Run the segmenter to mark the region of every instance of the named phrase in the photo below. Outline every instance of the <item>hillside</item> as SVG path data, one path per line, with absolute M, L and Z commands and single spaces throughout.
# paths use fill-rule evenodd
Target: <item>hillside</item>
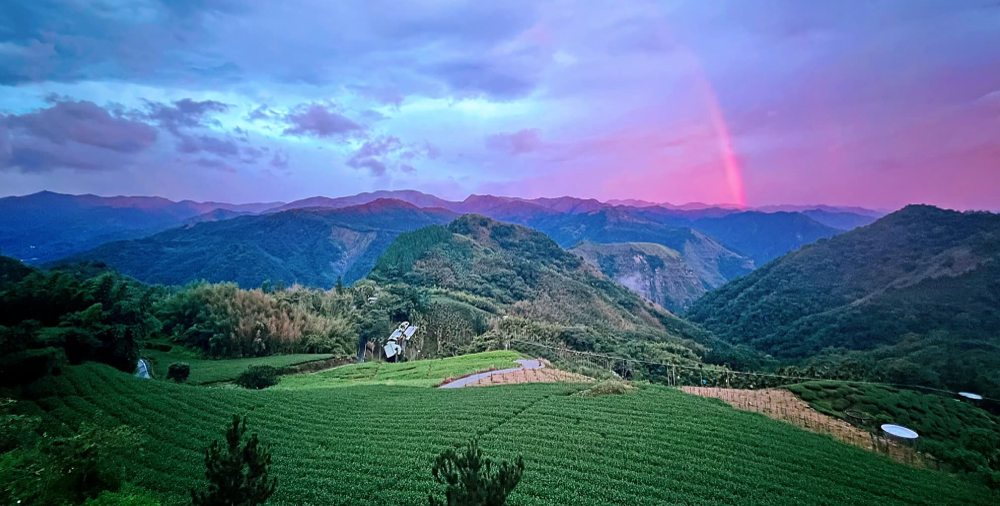
M 563 384 L 541 384 L 449 390 L 378 385 L 341 388 L 270 389 L 262 391 L 214 389 L 140 380 L 99 365 L 84 365 L 38 383 L 26 392 L 25 410 L 45 417 L 44 430 L 50 435 L 72 433 L 84 420 L 106 427 L 131 426 L 142 438 L 129 463 L 128 479 L 163 496 L 165 506 L 190 504 L 190 488 L 204 484 L 204 448 L 221 436 L 233 413 L 246 414 L 251 430 L 272 448 L 277 490 L 269 505 L 327 504 L 412 505 L 425 504 L 429 493 L 439 490 L 429 470 L 437 453 L 477 437 L 487 456 L 508 461 L 523 456 L 526 473 L 508 501 L 514 505 L 666 504 L 755 506 L 828 505 L 935 506 L 944 504 L 989 505 L 997 499 L 988 489 L 945 474 L 912 468 L 877 455 L 770 419 L 672 389 L 648 386 L 632 394 L 588 398 L 569 395 L 581 387 Z
M 570 248 L 583 241 L 605 244 L 637 242 L 659 244 L 680 253 L 691 270 L 708 286 L 717 286 L 751 271 L 755 265 L 752 260 L 727 248 L 704 234 L 689 228 L 678 227 L 640 216 L 625 209 L 615 208 L 594 212 L 571 215 L 558 215 L 546 220 L 539 220 L 531 225 L 547 234 L 563 247 Z
M 757 266 L 763 265 L 777 257 L 823 238 L 831 237 L 843 231 L 822 224 L 803 214 L 784 212 L 769 213 L 753 212 L 742 212 L 719 217 L 706 217 L 694 221 L 691 227 L 711 237 L 735 251 L 743 253 L 752 258 Z
M 582 257 L 586 262 L 602 271 L 605 275 L 647 299 L 657 303 L 672 311 L 683 311 L 711 288 L 718 286 L 712 284 L 714 280 L 701 280 L 685 261 L 681 254 L 662 245 L 649 243 L 600 244 L 588 241 L 583 241 L 568 251 Z
M 781 357 L 804 358 L 828 348 L 871 351 L 864 358 L 881 363 L 882 374 L 927 384 L 942 384 L 957 388 L 978 388 L 1000 393 L 1000 379 L 997 374 L 1000 356 L 1000 216 L 987 213 L 960 213 L 927 206 L 909 206 L 871 224 L 793 252 L 701 298 L 687 315 L 730 342 L 746 344 Z
M 187 220 L 201 216 L 202 221 L 219 218 L 207 213 L 217 210 L 233 213 L 254 213 L 263 211 L 278 204 L 247 204 L 239 205 L 211 202 L 202 203 L 190 201 L 174 202 L 160 197 L 101 197 L 93 195 L 68 195 L 49 192 L 41 192 L 32 195 L 0 198 L 0 250 L 6 255 L 36 264 L 48 262 L 110 242 L 147 236 L 181 224 Z
M 365 276 L 380 254 L 399 233 L 433 224 L 447 223 L 455 214 L 439 209 L 421 209 L 400 201 L 382 199 L 364 205 L 337 209 L 303 209 L 194 224 L 169 230 L 143 239 L 111 243 L 71 257 L 65 261 L 95 260 L 103 262 L 126 274 L 148 283 L 183 284 L 193 280 L 233 281 L 244 287 L 258 287 L 265 282 L 290 284 L 295 283 L 328 288 L 334 286 L 339 276 L 347 284 Z
M 498 222 L 480 215 L 465 215 L 445 227 L 430 227 L 402 235 L 389 247 L 375 265 L 370 277 L 378 281 L 401 280 L 412 285 L 438 288 L 485 298 L 505 308 L 507 314 L 560 325 L 584 325 L 607 329 L 628 331 L 640 328 L 676 339 L 691 339 L 704 343 L 708 337 L 697 327 L 643 300 L 636 294 L 616 284 L 577 256 L 562 249 L 552 240 L 540 232 L 526 227 Z

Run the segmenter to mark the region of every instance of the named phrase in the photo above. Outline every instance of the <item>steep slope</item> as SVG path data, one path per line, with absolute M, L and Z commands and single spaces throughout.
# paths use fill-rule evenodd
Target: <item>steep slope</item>
M 1000 216 L 987 213 L 960 213 L 927 206 L 909 206 L 871 224 L 793 252 L 701 298 L 688 313 L 690 317 L 731 342 L 749 344 L 765 352 L 785 357 L 806 357 L 829 347 L 851 350 L 871 350 L 875 360 L 906 359 L 906 364 L 895 363 L 894 367 L 919 366 L 919 381 L 928 383 L 992 385 L 1000 393 L 1000 379 L 996 372 L 1000 359 Z
M 659 244 L 680 253 L 688 265 L 708 287 L 715 287 L 751 271 L 754 265 L 752 260 L 723 246 L 716 241 L 699 232 L 689 228 L 677 227 L 639 216 L 627 209 L 611 208 L 595 212 L 572 215 L 562 214 L 534 222 L 531 226 L 545 232 L 563 247 L 571 247 L 584 240 L 604 244 L 638 242 Z
M 566 252 L 544 234 L 526 227 L 498 222 L 480 215 L 465 215 L 445 227 L 429 227 L 400 236 L 385 252 L 372 270 L 371 277 L 377 280 L 402 280 L 413 285 L 440 288 L 487 298 L 506 308 L 511 315 L 564 325 L 583 325 L 619 330 L 639 327 L 681 338 L 704 342 L 707 337 L 700 329 L 652 304 L 613 282 L 572 253 Z
M 331 288 L 341 276 L 346 284 L 365 276 L 379 256 L 399 233 L 433 224 L 446 223 L 455 217 L 454 213 L 438 209 L 421 209 L 400 201 L 383 199 L 359 206 L 336 209 L 303 209 L 253 216 L 244 216 L 222 221 L 201 223 L 169 230 L 144 239 L 111 243 L 71 257 L 67 261 L 95 260 L 104 262 L 127 274 L 150 283 L 181 284 L 194 280 L 233 281 L 244 287 L 259 287 L 264 281 L 302 284 Z
M 679 252 L 658 244 L 642 243 L 599 244 L 584 240 L 569 251 L 580 256 L 589 264 L 601 270 L 605 275 L 647 299 L 655 302 L 672 311 L 683 311 L 710 289 L 718 285 L 708 285 L 698 277 Z
M 783 212 L 770 213 L 754 212 L 741 212 L 720 217 L 702 218 L 694 221 L 691 227 L 708 235 L 728 247 L 751 257 L 758 267 L 782 255 L 823 238 L 831 237 L 842 231 L 822 224 L 802 214 Z
M 238 205 L 212 202 L 202 203 L 190 201 L 175 202 L 157 197 L 101 197 L 93 195 L 66 195 L 48 191 L 25 196 L 0 198 L 0 249 L 4 254 L 37 264 L 58 259 L 74 253 L 87 250 L 107 242 L 142 237 L 179 225 L 185 221 L 217 209 L 235 213 L 258 212 L 278 204 L 246 204 Z

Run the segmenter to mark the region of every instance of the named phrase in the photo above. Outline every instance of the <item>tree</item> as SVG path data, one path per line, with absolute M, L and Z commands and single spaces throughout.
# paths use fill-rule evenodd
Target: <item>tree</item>
M 272 456 L 269 447 L 261 444 L 256 433 L 251 434 L 248 440 L 242 443 L 247 430 L 246 418 L 233 414 L 232 426 L 227 429 L 225 447 L 218 441 L 213 441 L 207 450 L 205 458 L 207 470 L 205 475 L 209 482 L 207 491 L 198 492 L 192 488 L 191 494 L 193 506 L 256 506 L 265 503 L 275 491 L 276 479 L 270 477 Z
M 248 389 L 260 390 L 277 384 L 280 381 L 278 369 L 272 366 L 266 365 L 251 365 L 234 380 L 238 385 Z
M 190 374 L 190 365 L 186 363 L 171 363 L 168 368 L 167 379 L 171 379 L 177 382 L 182 382 L 186 381 Z
M 344 292 L 344 285 L 341 277 L 339 275 L 337 278 L 335 287 L 338 294 L 343 294 Z
M 503 462 L 496 466 L 489 458 L 484 458 L 476 440 L 471 440 L 462 453 L 454 449 L 449 449 L 438 456 L 431 472 L 437 482 L 446 485 L 445 501 L 430 495 L 429 500 L 431 506 L 503 506 L 508 496 L 518 484 L 524 471 L 523 459 L 519 456 L 515 464 Z

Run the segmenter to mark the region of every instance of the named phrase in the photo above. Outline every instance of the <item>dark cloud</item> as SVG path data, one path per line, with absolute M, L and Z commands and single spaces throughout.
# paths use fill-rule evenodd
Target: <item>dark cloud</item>
M 155 102 L 147 102 L 147 112 L 144 117 L 155 122 L 172 133 L 177 134 L 182 128 L 195 128 L 219 124 L 211 116 L 217 113 L 223 113 L 229 110 L 229 105 L 214 100 L 196 101 L 188 98 L 173 102 L 171 105 Z
M 223 157 L 235 157 L 240 155 L 240 149 L 236 142 L 231 139 L 223 139 L 206 135 L 184 135 L 182 134 L 177 148 L 178 152 L 190 154 L 193 153 L 205 152 Z M 255 149 L 247 147 L 242 150 L 246 153 L 250 149 Z
M 246 119 L 251 122 L 258 121 L 264 121 L 276 118 L 280 116 L 278 113 L 270 109 L 267 104 L 264 104 L 252 109 L 247 115 Z
M 521 69 L 507 69 L 485 60 L 465 60 L 438 64 L 429 69 L 430 73 L 442 80 L 447 86 L 451 94 L 462 97 L 479 97 L 484 96 L 501 100 L 510 100 L 528 95 L 537 86 L 537 76 L 532 72 Z
M 195 164 L 202 167 L 220 170 L 225 172 L 234 173 L 238 171 L 232 166 L 223 160 L 208 158 L 200 158 L 195 160 Z
M 120 152 L 132 153 L 146 149 L 157 140 L 157 131 L 146 123 L 112 115 L 109 111 L 89 101 L 60 101 L 48 108 L 25 114 L 8 116 L 3 119 L 11 130 L 20 131 L 26 135 L 45 139 L 56 144 L 64 144 L 74 142 Z
M 404 145 L 396 136 L 381 136 L 376 138 L 365 141 L 359 149 L 348 159 L 347 164 L 352 167 L 357 168 L 366 168 L 375 176 L 384 176 L 388 168 L 384 160 L 394 154 L 404 149 Z
M 315 103 L 301 105 L 291 112 L 284 116 L 284 120 L 290 125 L 283 131 L 287 135 L 301 135 L 323 138 L 341 137 L 354 133 L 359 133 L 364 130 L 363 126 L 348 118 L 331 106 Z
M 86 170 L 115 169 L 129 164 L 134 155 L 150 148 L 157 141 L 157 130 L 148 124 L 112 113 L 107 109 L 87 101 L 63 101 L 59 99 L 49 107 L 23 114 L 0 116 L 0 168 L 5 169 L 15 168 L 27 172 L 45 171 L 62 167 Z
M 500 133 L 489 136 L 486 140 L 487 147 L 496 150 L 501 151 L 513 156 L 533 152 L 545 145 L 541 138 L 539 129 L 524 129 L 519 131 L 510 133 Z
M 289 157 L 288 153 L 280 150 L 275 152 L 272 158 L 269 163 L 273 167 L 281 169 L 287 168 L 289 163 Z

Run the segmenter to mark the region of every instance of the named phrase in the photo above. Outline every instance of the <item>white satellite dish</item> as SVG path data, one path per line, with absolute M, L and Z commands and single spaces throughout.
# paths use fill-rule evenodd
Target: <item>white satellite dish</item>
M 908 428 L 902 426 L 890 424 L 883 424 L 881 427 L 882 431 L 891 437 L 891 438 L 910 441 L 915 440 L 919 437 L 916 432 Z
M 975 400 L 982 400 L 983 398 L 981 395 L 969 392 L 959 392 L 959 394 L 958 395 L 968 399 Z

